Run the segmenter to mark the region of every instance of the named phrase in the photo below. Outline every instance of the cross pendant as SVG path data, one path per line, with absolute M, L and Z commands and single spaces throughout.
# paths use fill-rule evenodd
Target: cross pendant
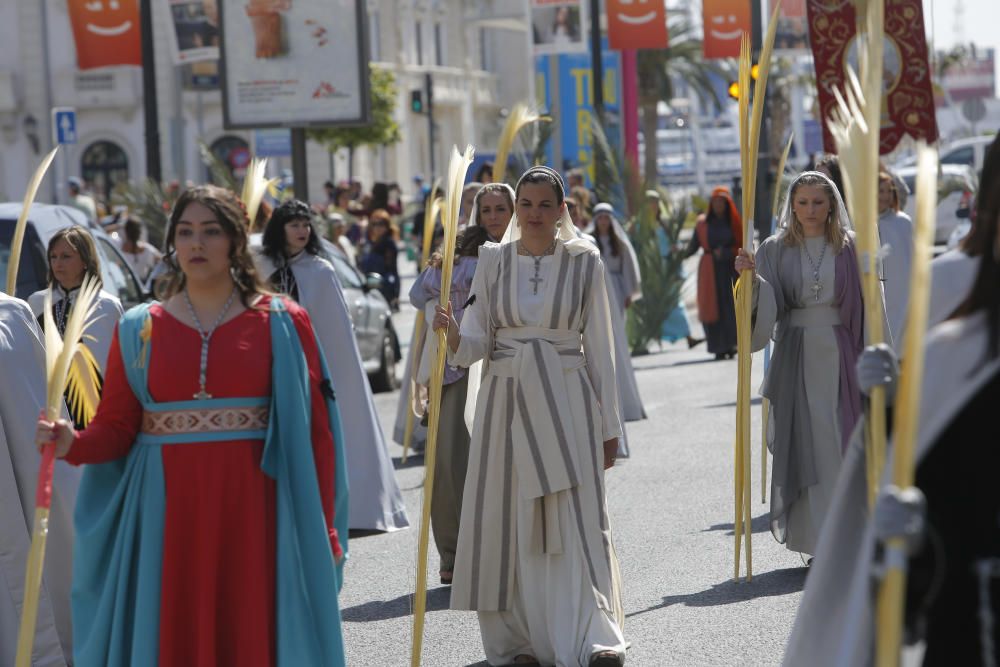
M 533 277 L 528 279 L 533 285 L 533 294 L 538 294 L 538 287 L 541 282 L 543 282 L 541 278 L 537 274 Z
M 819 300 L 822 289 L 822 284 L 818 282 L 814 282 L 811 288 L 815 301 Z
M 212 395 L 208 393 L 202 388 L 199 392 L 193 395 L 194 400 L 204 400 L 211 399 Z

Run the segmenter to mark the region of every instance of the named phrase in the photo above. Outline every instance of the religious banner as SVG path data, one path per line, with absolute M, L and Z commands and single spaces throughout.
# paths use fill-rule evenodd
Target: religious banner
M 885 11 L 884 68 L 880 142 L 880 153 L 885 154 L 893 150 L 905 134 L 931 143 L 937 139 L 936 114 L 922 10 L 921 0 L 887 0 Z M 858 69 L 855 11 L 854 4 L 842 0 L 807 0 L 810 41 L 814 61 L 821 117 L 823 121 L 823 143 L 825 152 L 836 153 L 836 147 L 828 128 L 827 122 L 836 103 L 833 89 L 844 90 L 847 66 Z
M 704 27 L 703 44 L 703 54 L 705 59 L 738 58 L 740 54 L 740 40 L 743 33 L 750 33 L 752 28 L 751 20 L 751 3 L 746 0 L 703 0 L 703 23 Z
M 68 10 L 76 47 L 78 70 L 86 70 L 110 66 L 125 65 L 142 66 L 138 1 L 68 0 Z
M 663 49 L 667 47 L 668 41 L 664 0 L 606 0 L 608 40 L 611 48 L 616 50 L 631 49 Z

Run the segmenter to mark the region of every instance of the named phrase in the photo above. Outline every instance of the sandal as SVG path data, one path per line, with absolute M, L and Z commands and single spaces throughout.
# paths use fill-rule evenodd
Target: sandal
M 588 667 L 622 667 L 625 663 L 617 651 L 607 650 L 592 654 Z

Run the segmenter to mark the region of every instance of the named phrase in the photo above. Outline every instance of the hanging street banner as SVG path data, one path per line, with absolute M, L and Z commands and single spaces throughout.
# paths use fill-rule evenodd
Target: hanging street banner
M 217 60 L 219 56 L 219 19 L 218 0 L 165 0 L 172 18 L 173 29 L 170 41 L 171 50 L 175 64 L 185 64 L 203 61 Z
M 781 6 L 775 38 L 774 49 L 776 53 L 787 53 L 791 55 L 805 54 L 809 50 L 808 33 L 808 26 L 806 8 L 806 0 L 781 0 Z M 769 0 L 768 16 L 772 15 L 779 0 Z
M 932 144 L 938 137 L 934 97 L 923 18 L 921 0 L 888 0 L 885 9 L 884 72 L 880 144 L 880 153 L 885 154 L 893 150 L 905 134 Z M 855 12 L 853 3 L 843 1 L 822 0 L 807 0 L 808 20 L 823 128 L 824 151 L 835 153 L 836 147 L 826 122 L 836 104 L 833 89 L 844 90 L 847 64 L 858 70 Z
M 581 53 L 588 50 L 589 40 L 587 14 L 582 0 L 531 0 L 532 40 L 535 54 Z
M 633 2 L 633 0 L 606 0 L 607 31 L 610 48 L 615 50 L 632 49 L 663 49 L 668 47 L 668 38 L 664 0 L 653 0 L 649 2 Z
M 536 96 L 553 119 L 555 132 L 547 147 L 546 161 L 562 173 L 574 168 L 583 168 L 588 187 L 594 183 L 594 141 L 592 129 L 593 93 L 590 55 L 588 51 L 580 54 L 562 54 L 536 57 Z M 613 149 L 621 146 L 621 57 L 619 53 L 609 49 L 606 39 L 602 49 L 604 84 L 605 130 Z
M 220 69 L 225 128 L 298 127 L 342 125 L 363 125 L 369 122 L 370 110 L 366 2 L 361 0 L 219 0 L 220 20 Z
M 740 54 L 740 44 L 742 33 L 751 33 L 751 3 L 746 0 L 703 0 L 703 55 L 705 59 L 738 58 Z
M 104 67 L 125 65 L 142 66 L 138 2 L 95 2 L 88 0 L 68 0 L 68 10 L 76 48 L 78 70 L 88 70 Z

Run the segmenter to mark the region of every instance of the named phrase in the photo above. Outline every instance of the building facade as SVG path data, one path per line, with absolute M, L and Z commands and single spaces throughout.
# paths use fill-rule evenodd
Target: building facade
M 445 172 L 451 145 L 474 144 L 479 152 L 492 153 L 503 122 L 503 110 L 533 97 L 532 62 L 527 0 L 367 0 L 367 13 L 371 63 L 394 72 L 397 86 L 396 118 L 402 129 L 402 141 L 394 146 L 358 149 L 354 155 L 353 176 L 368 188 L 375 180 L 398 182 L 405 193 L 412 193 L 414 175 L 429 180 L 430 150 L 434 151 L 437 176 Z M 72 107 L 77 111 L 76 143 L 64 147 L 38 197 L 40 201 L 64 200 L 67 176 L 82 176 L 99 196 L 108 194 L 117 182 L 142 180 L 147 175 L 141 68 L 121 66 L 79 71 L 66 0 L 15 0 L 0 4 L 0 37 L 5 45 L 0 58 L 0 200 L 20 199 L 33 169 L 52 145 L 51 107 Z M 198 149 L 200 141 L 236 169 L 255 150 L 256 132 L 224 128 L 221 96 L 213 63 L 176 66 L 170 44 L 173 24 L 168 0 L 152 0 L 162 173 L 165 181 L 203 181 L 208 177 Z M 322 197 L 322 185 L 327 179 L 343 180 L 351 173 L 345 150 L 331 156 L 322 146 L 308 142 L 309 192 L 314 201 Z M 423 89 L 428 72 L 433 82 L 435 141 L 431 147 L 428 116 L 411 111 L 411 92 Z M 274 175 L 291 166 L 289 157 L 272 158 L 270 170 Z

